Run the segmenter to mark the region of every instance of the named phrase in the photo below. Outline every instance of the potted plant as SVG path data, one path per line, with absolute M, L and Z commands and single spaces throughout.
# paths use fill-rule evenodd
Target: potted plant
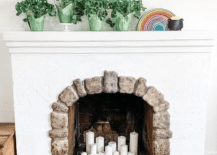
M 85 10 L 84 11 L 85 14 L 88 18 L 90 26 L 90 30 L 93 31 L 102 31 L 104 22 L 105 19 L 108 14 L 109 5 L 109 1 L 107 0 L 85 0 L 84 3 Z
M 116 26 L 116 30 L 119 31 L 128 31 L 130 22 L 132 17 L 133 16 L 139 19 L 140 14 L 141 10 L 145 11 L 146 7 L 145 9 L 142 4 L 142 0 L 113 0 L 110 4 L 110 9 L 112 9 L 112 11 L 111 15 L 112 19 L 109 18 L 106 22 L 108 24 L 112 27 Z
M 56 14 L 55 8 L 54 5 L 48 3 L 47 0 L 25 0 L 21 2 L 18 2 L 15 7 L 17 11 L 17 16 L 21 15 L 22 13 L 26 14 L 26 18 L 22 21 L 27 22 L 28 22 L 29 26 L 31 31 L 43 31 L 44 27 L 44 23 L 45 15 L 48 14 L 51 16 L 55 16 Z
M 81 20 L 81 15 L 82 17 L 84 13 L 83 12 L 84 8 L 83 5 L 78 2 L 77 4 L 76 1 L 72 0 L 55 0 L 56 5 L 57 9 L 60 22 L 61 23 L 72 23 L 77 24 L 79 20 L 80 22 Z
M 72 22 L 73 12 L 73 1 L 71 0 L 55 0 L 55 2 L 57 9 L 58 14 L 60 23 L 70 23 Z

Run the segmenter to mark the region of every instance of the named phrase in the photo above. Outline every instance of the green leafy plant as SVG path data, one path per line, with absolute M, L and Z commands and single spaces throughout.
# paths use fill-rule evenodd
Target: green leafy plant
M 21 2 L 16 3 L 15 9 L 17 10 L 17 16 L 22 15 L 20 14 L 24 13 L 28 16 L 23 20 L 26 22 L 28 21 L 28 17 L 39 18 L 47 14 L 49 14 L 49 16 L 54 16 L 56 15 L 56 11 L 54 5 L 48 3 L 47 0 L 25 0 Z
M 90 15 L 96 15 L 100 20 L 104 20 L 107 15 L 108 15 L 109 3 L 110 3 L 109 0 L 83 0 L 83 1 L 84 8 L 84 12 L 85 14 L 88 18 L 92 16 Z M 81 1 L 82 1 L 82 0 L 79 0 Z
M 109 5 L 109 8 L 112 9 L 111 16 L 112 17 L 108 19 L 107 19 L 106 23 L 110 25 L 112 27 L 114 27 L 115 23 L 113 22 L 111 18 L 113 18 L 114 20 L 117 16 L 117 12 L 121 14 L 124 18 L 128 18 L 128 15 L 132 13 L 133 14 L 135 18 L 139 19 L 139 17 L 141 14 L 141 9 L 143 12 L 147 8 L 143 7 L 142 0 L 112 0 Z
M 84 14 L 85 6 L 85 1 L 83 0 L 75 0 L 76 5 L 75 6 L 75 13 L 77 17 L 77 18 L 81 18 Z
M 84 15 L 85 5 L 84 1 L 82 0 L 76 0 L 74 1 L 75 5 L 74 10 L 74 14 L 72 18 L 72 22 L 75 24 L 77 24 L 77 23 L 82 21 L 81 17 Z

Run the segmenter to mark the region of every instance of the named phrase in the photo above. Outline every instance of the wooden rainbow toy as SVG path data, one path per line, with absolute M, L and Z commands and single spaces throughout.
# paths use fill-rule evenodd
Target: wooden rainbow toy
M 144 13 L 144 14 L 140 19 L 137 26 L 137 30 L 140 31 L 168 31 L 168 19 L 175 15 L 175 14 L 168 10 L 160 8 L 155 8 L 157 9 L 150 10 Z

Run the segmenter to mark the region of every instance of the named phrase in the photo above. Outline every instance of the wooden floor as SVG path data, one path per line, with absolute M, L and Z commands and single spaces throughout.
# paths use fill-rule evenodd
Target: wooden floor
M 1 124 L 0 122 L 0 155 L 16 155 L 15 137 L 15 124 L 13 123 L 3 123 Z

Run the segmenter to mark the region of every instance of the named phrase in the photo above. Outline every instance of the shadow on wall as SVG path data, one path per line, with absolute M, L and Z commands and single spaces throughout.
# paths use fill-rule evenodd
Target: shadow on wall
M 14 122 L 14 115 L 13 96 L 12 79 L 11 60 L 10 55 L 6 46 L 6 42 L 4 41 L 3 40 L 3 35 L 4 34 L 0 33 L 0 123 L 10 122 Z

